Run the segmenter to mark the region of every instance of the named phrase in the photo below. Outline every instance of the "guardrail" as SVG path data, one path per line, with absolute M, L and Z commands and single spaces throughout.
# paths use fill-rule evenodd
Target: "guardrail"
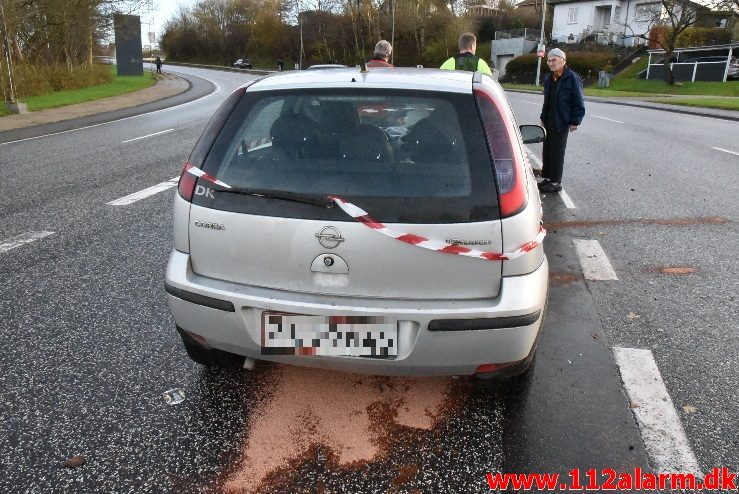
M 275 70 L 249 69 L 244 69 L 232 67 L 213 65 L 196 64 L 180 62 L 163 61 L 163 66 L 169 65 L 202 68 L 224 71 L 236 72 L 259 75 L 268 75 L 279 72 Z

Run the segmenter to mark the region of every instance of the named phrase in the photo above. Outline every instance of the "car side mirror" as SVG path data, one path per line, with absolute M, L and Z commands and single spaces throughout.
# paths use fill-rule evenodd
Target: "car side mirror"
M 520 130 L 523 140 L 524 144 L 538 143 L 544 141 L 546 136 L 546 131 L 542 126 L 538 125 L 521 125 Z

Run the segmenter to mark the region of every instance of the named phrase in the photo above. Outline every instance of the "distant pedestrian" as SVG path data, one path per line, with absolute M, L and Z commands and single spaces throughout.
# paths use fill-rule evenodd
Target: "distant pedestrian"
M 161 58 L 158 56 L 157 55 L 155 62 L 156 67 L 157 69 L 157 73 L 159 74 L 163 73 L 161 71 L 162 63 L 163 65 Z
M 376 45 L 374 49 L 373 58 L 366 63 L 367 68 L 372 68 L 395 67 L 388 61 L 392 53 L 392 46 L 387 40 L 380 40 Z
M 440 68 L 446 70 L 462 70 L 475 72 L 478 71 L 487 74 L 492 75 L 491 70 L 486 62 L 481 58 L 475 55 L 477 39 L 474 34 L 467 32 L 460 36 L 458 43 L 460 53 L 450 58 L 443 63 Z
M 545 127 L 547 135 L 543 144 L 542 174 L 543 180 L 538 184 L 540 192 L 551 193 L 562 190 L 562 179 L 565 153 L 568 134 L 577 130 L 583 119 L 585 112 L 582 80 L 579 75 L 566 66 L 566 54 L 559 47 L 549 51 L 547 61 L 551 74 L 544 79 L 544 101 L 540 117 L 541 125 Z
M 283 70 L 284 64 L 284 62 L 280 57 L 277 62 L 278 70 L 281 71 Z

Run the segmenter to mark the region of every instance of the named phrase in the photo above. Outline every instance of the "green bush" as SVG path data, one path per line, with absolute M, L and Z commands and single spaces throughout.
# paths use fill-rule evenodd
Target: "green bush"
M 579 74 L 585 80 L 590 80 L 597 79 L 599 70 L 604 70 L 617 63 L 617 56 L 611 53 L 605 52 L 573 52 L 567 54 L 567 66 Z M 515 58 L 506 64 L 506 72 L 505 81 L 526 82 L 533 82 L 536 72 L 536 54 L 532 53 L 523 55 Z M 541 59 L 541 75 L 549 72 L 544 59 Z
M 732 42 L 732 33 L 726 29 L 718 28 L 707 28 L 691 27 L 682 32 L 678 37 L 676 44 L 677 47 L 683 47 L 702 46 L 728 44 Z
M 20 99 L 52 92 L 72 89 L 76 89 L 104 84 L 113 80 L 113 75 L 110 65 L 95 64 L 91 66 L 74 66 L 70 68 L 64 65 L 43 66 L 24 64 L 14 66 L 15 84 L 16 90 Z

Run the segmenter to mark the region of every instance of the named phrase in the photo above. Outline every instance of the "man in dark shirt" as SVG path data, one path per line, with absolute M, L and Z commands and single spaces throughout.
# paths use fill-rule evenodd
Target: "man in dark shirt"
M 561 185 L 566 145 L 569 132 L 577 130 L 585 114 L 583 90 L 580 77 L 566 66 L 566 54 L 560 49 L 556 48 L 549 51 L 547 63 L 552 73 L 544 80 L 544 102 L 540 118 L 542 126 L 546 127 L 547 135 L 543 145 L 542 168 L 542 175 L 543 179 L 539 184 L 539 191 L 544 192 L 557 192 L 563 189 Z

